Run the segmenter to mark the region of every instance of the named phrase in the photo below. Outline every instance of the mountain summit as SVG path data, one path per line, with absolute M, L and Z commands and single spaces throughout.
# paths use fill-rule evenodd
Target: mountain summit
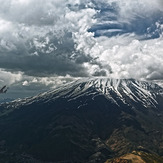
M 28 155 L 28 159 L 37 161 L 68 162 L 103 162 L 110 158 L 139 150 L 151 153 L 156 153 L 163 156 L 163 88 L 154 83 L 134 80 L 135 79 L 119 79 L 97 78 L 90 78 L 76 81 L 59 87 L 51 91 L 40 94 L 36 96 L 20 100 L 21 99 L 8 103 L 0 104 L 0 135 L 1 152 L 4 152 L 6 156 L 4 159 L 25 159 L 24 157 Z M 10 151 L 11 151 L 17 154 L 10 156 Z
M 64 98 L 72 100 L 70 101 L 77 99 L 82 96 L 92 96 L 92 100 L 93 99 L 97 96 L 103 95 L 106 98 L 111 102 L 117 104 L 117 106 L 120 101 L 124 104 L 130 104 L 130 102 L 137 103 L 141 103 L 143 106 L 148 107 L 153 107 L 157 108 L 158 106 L 157 96 L 163 96 L 163 88 L 151 82 L 140 81 L 132 79 L 119 79 L 97 78 L 93 78 L 87 79 L 87 78 L 82 80 L 78 80 L 74 82 L 63 85 L 51 91 L 43 93 L 39 95 L 21 100 L 21 99 L 17 100 L 12 103 L 12 107 L 18 107 L 24 105 L 29 105 L 30 103 L 34 103 L 39 102 L 48 103 L 48 101 L 53 101 L 58 98 Z

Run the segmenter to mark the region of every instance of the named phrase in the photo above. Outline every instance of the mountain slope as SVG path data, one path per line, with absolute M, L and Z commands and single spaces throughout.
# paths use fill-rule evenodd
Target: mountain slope
M 161 157 L 155 154 L 145 152 L 141 151 L 132 151 L 134 152 L 130 153 L 124 155 L 117 158 L 107 160 L 105 163 L 159 163 L 163 162 L 163 157 Z
M 133 80 L 134 79 L 119 79 L 95 78 L 93 79 L 86 79 L 67 84 L 54 90 L 44 93 L 34 97 L 18 100 L 0 105 L 0 136 L 1 152 L 5 152 L 7 156 L 12 151 L 16 152 L 16 155 L 22 159 L 24 153 L 39 160 L 49 161 L 58 162 L 56 161 L 79 162 L 104 162 L 109 158 L 131 152 L 138 149 L 141 145 L 145 150 L 163 155 L 163 89 L 157 85 L 152 83 Z

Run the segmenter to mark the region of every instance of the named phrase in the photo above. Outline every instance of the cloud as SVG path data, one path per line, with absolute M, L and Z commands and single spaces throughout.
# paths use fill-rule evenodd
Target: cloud
M 126 78 L 147 79 L 158 79 L 156 78 L 162 79 L 163 77 L 163 59 L 162 55 L 163 51 L 162 46 L 161 46 L 163 42 L 162 37 L 158 39 L 150 40 L 143 40 L 132 39 L 133 35 L 129 36 L 113 37 L 110 39 L 106 37 L 100 38 L 102 37 L 96 38 L 96 44 L 92 47 L 89 49 L 92 55 L 92 56 L 96 56 L 96 61 L 97 63 L 101 63 L 103 69 L 107 72 L 107 76 L 115 78 Z M 96 64 L 96 69 L 94 65 L 89 65 L 89 72 L 93 74 L 99 67 Z
M 70 81 L 74 78 L 92 76 L 106 76 L 116 78 L 133 78 L 150 80 L 163 79 L 163 50 L 162 46 L 163 40 L 163 20 L 162 16 L 163 12 L 163 5 L 162 0 L 157 0 L 150 2 L 147 0 L 125 0 L 127 1 L 115 0 L 64 0 L 6 0 L 4 1 L 0 0 L 0 64 L 1 72 L 0 70 L 1 81 L 5 81 L 9 80 L 8 84 L 15 84 L 15 88 L 20 88 L 19 83 L 23 88 L 34 88 L 38 89 L 46 87 L 51 87 L 64 81 Z M 57 83 L 57 78 L 59 79 Z
M 29 25 L 39 25 L 37 26 L 44 25 L 49 25 L 53 24 L 59 19 L 59 15 L 62 17 L 65 11 L 60 9 L 63 7 L 65 8 L 66 2 L 65 4 L 63 0 L 60 1 L 56 0 L 57 1 L 47 0 L 46 2 L 42 0 L 18 0 L 8 0 L 4 1 L 0 0 L 1 4 L 2 4 L 0 9 L 1 9 L 0 15 L 6 19 L 13 22 L 21 23 Z
M 107 1 L 103 0 L 96 5 L 99 7 L 97 7 L 99 11 L 97 15 L 97 23 L 89 29 L 89 31 L 94 32 L 96 37 L 102 36 L 106 36 L 111 37 L 117 35 L 121 35 L 127 33 L 132 33 L 132 32 L 142 37 L 143 38 L 157 38 L 161 35 L 160 34 L 157 30 L 157 26 L 154 24 L 159 21 L 163 22 L 162 17 L 162 12 L 163 12 L 158 1 L 151 2 L 144 0 L 142 1 L 138 0 L 130 1 L 132 0 L 121 1 L 117 0 L 111 1 Z M 148 29 L 148 33 L 150 33 L 150 35 L 146 35 L 147 33 L 147 27 Z
M 76 41 L 74 35 L 79 35 L 77 36 L 85 35 L 83 38 L 87 37 L 87 30 L 91 25 L 95 11 L 94 9 L 86 8 L 76 11 L 73 10 L 68 7 L 69 2 L 54 1 L 50 0 L 46 1 L 39 0 L 33 1 L 34 0 L 22 1 L 8 0 L 3 3 L 1 7 L 5 7 L 8 11 L 1 10 L 0 15 L 3 19 L 0 23 L 4 25 L 4 29 L 0 37 L 1 54 L 0 67 L 9 71 L 15 72 L 16 71 L 20 71 L 28 75 L 37 76 L 61 75 L 65 76 L 67 74 L 74 76 L 87 76 L 86 68 L 82 65 L 84 61 L 87 62 L 91 59 L 90 56 L 84 54 L 82 50 L 78 46 Z M 5 28 L 10 22 L 11 28 L 5 29 Z M 73 5 L 78 3 L 70 1 L 72 6 Z
M 76 54 L 80 53 L 75 50 L 73 41 L 71 37 L 71 34 L 64 36 L 63 37 L 61 41 L 61 39 L 53 38 L 56 36 L 51 37 L 49 33 L 45 38 L 34 38 L 34 40 L 28 40 L 28 42 L 20 42 L 13 44 L 4 40 L 1 40 L 1 58 L 0 62 L 1 68 L 3 68 L 14 72 L 17 71 L 21 71 L 28 75 L 39 76 L 47 76 L 55 74 L 62 75 L 71 74 L 69 75 L 76 76 L 82 76 L 87 74 L 84 71 L 84 66 L 83 68 L 81 64 L 74 62 L 78 59 L 78 55 L 73 57 L 74 53 Z M 83 54 L 80 54 L 80 58 L 82 58 Z M 84 55 L 83 63 L 86 58 Z
M 13 73 L 5 71 L 2 69 L 0 69 L 0 85 L 10 85 L 18 81 L 22 80 L 22 73 L 21 72 Z
M 80 78 L 75 78 L 68 75 L 64 76 L 60 76 L 46 77 L 38 77 L 22 75 L 20 79 L 15 82 L 14 81 L 11 85 L 7 85 L 9 84 L 3 82 L 1 85 L 5 85 L 9 86 L 9 90 L 8 90 L 7 94 L 2 94 L 2 96 L 0 98 L 1 101 L 1 98 L 11 98 L 11 99 L 27 97 L 36 95 L 42 93 L 51 89 L 53 89 L 64 84 L 68 82 L 73 82 L 71 81 L 76 80 Z
M 114 1 L 103 1 L 96 3 L 98 11 L 96 14 L 96 20 L 88 31 L 87 33 L 81 34 L 80 33 L 76 36 L 77 48 L 82 50 L 86 55 L 90 55 L 93 59 L 95 64 L 91 64 L 92 59 L 89 63 L 83 65 L 89 70 L 89 75 L 93 75 L 100 74 L 100 69 L 105 71 L 105 74 L 110 77 L 119 78 L 127 78 L 148 79 L 152 79 L 163 78 L 162 71 L 163 71 L 162 66 L 162 55 L 163 48 L 160 46 L 162 43 L 163 20 L 161 15 L 163 14 L 161 6 L 159 1 L 153 2 L 155 3 L 150 3 L 146 0 L 142 1 L 137 0 L 133 1 L 128 0 L 124 2 L 116 0 Z M 93 33 L 95 33 L 95 38 L 93 34 Z

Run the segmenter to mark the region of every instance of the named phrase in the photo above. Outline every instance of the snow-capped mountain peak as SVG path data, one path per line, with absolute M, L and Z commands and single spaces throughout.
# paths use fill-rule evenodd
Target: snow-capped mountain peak
M 151 82 L 139 81 L 132 79 L 120 79 L 100 78 L 85 78 L 87 79 L 77 80 L 77 81 L 66 84 L 48 92 L 43 93 L 33 97 L 22 99 L 16 100 L 8 104 L 2 104 L 8 108 L 12 107 L 13 108 L 18 108 L 24 105 L 28 105 L 34 103 L 46 103 L 54 101 L 59 98 L 63 98 L 69 100 L 67 101 L 72 101 L 80 98 L 85 96 L 86 97 L 91 96 L 92 100 L 99 96 L 103 96 L 113 103 L 114 103 L 120 107 L 121 103 L 122 103 L 126 105 L 132 105 L 133 103 L 137 104 L 138 103 L 144 106 L 145 107 L 152 107 L 157 108 L 158 102 L 157 97 L 159 96 L 163 96 L 163 88 Z M 84 101 L 82 105 L 86 104 Z M 81 105 L 80 103 L 79 108 Z
M 77 97 L 77 96 L 82 94 L 82 92 L 87 95 L 92 92 L 91 91 L 90 87 L 91 88 L 97 91 L 98 93 L 103 95 L 110 100 L 111 100 L 118 104 L 117 100 L 120 100 L 124 102 L 122 103 L 128 103 L 129 99 L 134 102 L 139 102 L 143 104 L 145 106 L 151 106 L 156 107 L 157 103 L 156 96 L 158 95 L 162 95 L 163 93 L 163 89 L 159 86 L 158 85 L 151 82 L 139 81 L 132 79 L 117 79 L 99 78 L 95 78 L 87 80 L 80 81 L 80 80 L 76 82 L 76 86 L 77 86 L 71 94 L 72 97 Z

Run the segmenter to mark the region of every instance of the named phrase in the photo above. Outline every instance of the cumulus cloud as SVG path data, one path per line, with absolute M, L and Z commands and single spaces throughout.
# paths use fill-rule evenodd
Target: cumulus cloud
M 39 90 L 44 87 L 48 88 L 63 82 L 73 80 L 74 78 L 90 76 L 106 76 L 116 78 L 133 78 L 150 80 L 163 79 L 163 47 L 162 49 L 163 37 L 163 4 L 162 0 L 157 0 L 150 2 L 147 0 L 128 0 L 124 1 L 118 0 L 58 0 L 6 0 L 4 1 L 0 0 L 0 67 L 1 69 L 0 74 L 1 80 L 6 82 L 9 80 L 8 84 L 12 84 L 16 88 L 21 85 L 21 89 L 26 88 L 35 88 Z
M 77 42 L 79 49 L 82 49 L 85 53 L 90 55 L 97 62 L 95 63 L 100 63 L 100 67 L 98 64 L 91 64 L 91 62 L 84 65 L 90 70 L 89 73 L 91 75 L 101 74 L 99 70 L 105 70 L 105 74 L 110 77 L 121 78 L 153 79 L 163 79 L 162 68 L 162 56 L 163 48 L 161 47 L 162 41 L 163 20 L 161 14 L 162 16 L 162 7 L 159 1 L 148 3 L 150 2 L 145 0 L 141 1 L 137 0 L 132 1 L 128 0 L 124 2 L 116 0 L 112 1 L 103 1 L 98 2 L 97 7 L 99 11 L 96 15 L 96 21 L 93 25 L 87 32 L 95 32 L 95 37 L 90 36 L 93 33 L 87 33 L 86 39 L 90 41 L 87 44 L 83 37 L 78 37 Z
M 1 85 L 10 85 L 16 82 L 17 81 L 23 80 L 22 79 L 22 73 L 21 72 L 13 73 L 5 71 L 1 69 L 0 70 L 0 81 Z
M 74 76 L 87 76 L 85 69 L 82 64 L 85 60 L 89 60 L 89 56 L 88 58 L 74 47 L 76 46 L 72 37 L 73 34 L 72 31 L 78 32 L 78 29 L 75 29 L 75 26 L 79 19 L 84 16 L 83 20 L 89 19 L 93 14 L 87 15 L 90 11 L 83 10 L 83 12 L 79 12 L 77 18 L 74 11 L 69 10 L 66 3 L 62 3 L 59 1 L 52 2 L 54 1 L 49 0 L 45 3 L 42 1 L 30 1 L 24 4 L 24 1 L 15 1 L 6 1 L 2 6 L 8 4 L 8 10 L 7 14 L 4 14 L 5 11 L 0 14 L 5 20 L 0 21 L 4 25 L 0 28 L 4 28 L 6 31 L 3 30 L 1 37 L 1 57 L 0 64 L 2 68 L 12 71 L 21 71 L 29 75 L 43 76 L 55 74 L 62 75 L 68 74 Z M 11 26 L 7 31 L 5 28 L 10 22 Z M 86 21 L 85 26 L 88 26 Z M 71 18 L 74 22 L 70 21 Z

